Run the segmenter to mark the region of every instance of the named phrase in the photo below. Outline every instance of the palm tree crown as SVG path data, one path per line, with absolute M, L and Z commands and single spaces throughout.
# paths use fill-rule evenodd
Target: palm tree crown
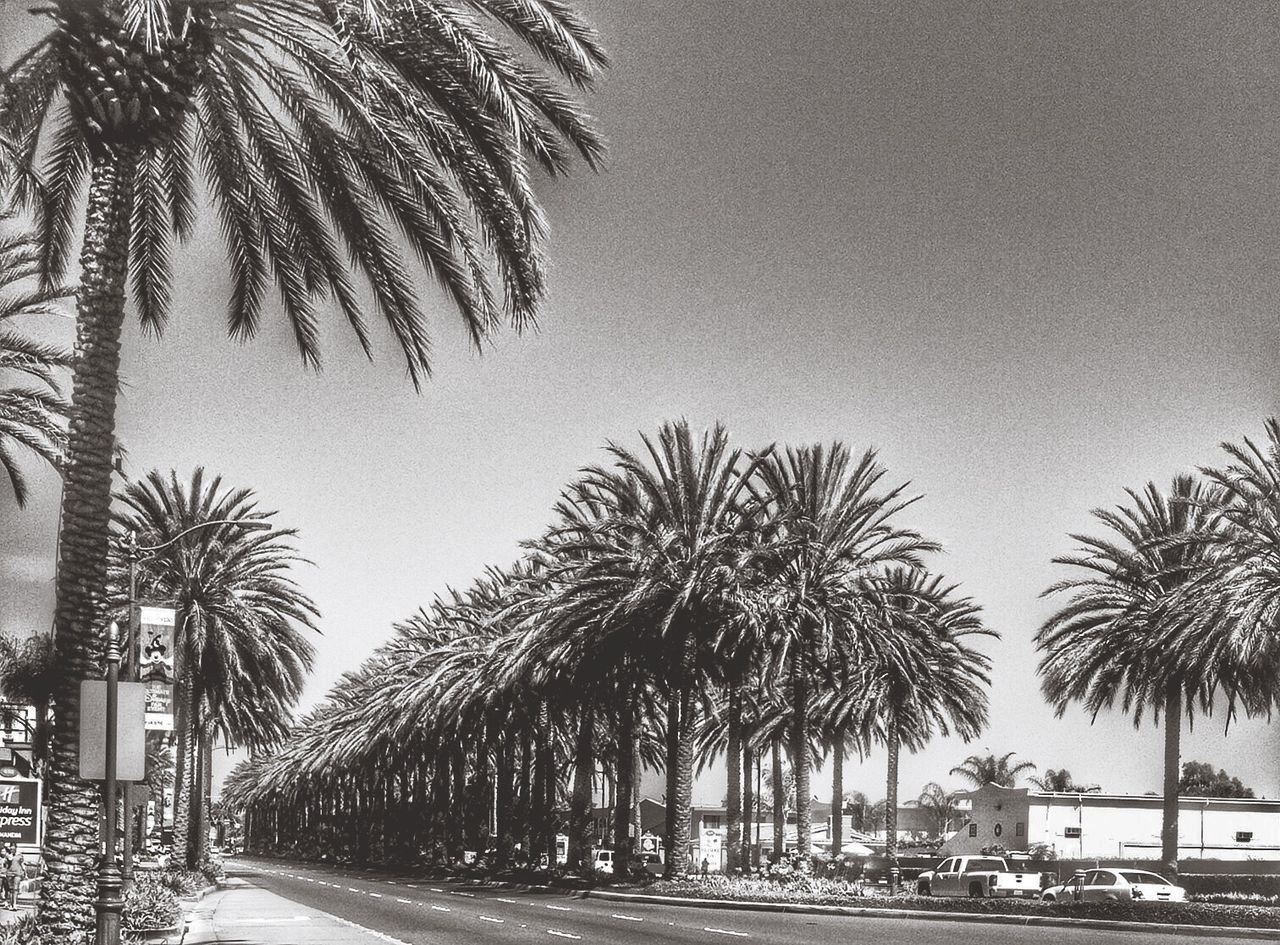
M 1008 788 L 1015 786 L 1020 776 L 1035 769 L 1036 765 L 1028 760 L 1012 764 L 1011 761 L 1016 753 L 1010 752 L 998 757 L 994 754 L 969 756 L 959 765 L 951 769 L 949 773 L 961 777 L 977 789 L 989 783 Z
M 25 379 L 28 383 L 0 388 L 0 466 L 6 474 L 19 507 L 25 505 L 29 486 L 18 462 L 19 451 L 31 452 L 56 468 L 60 466 L 65 439 L 65 419 L 68 407 L 62 396 L 57 373 L 71 364 L 70 353 L 56 346 L 37 342 L 13 328 L 23 319 L 60 314 L 56 303 L 68 293 L 60 288 L 40 288 L 36 283 L 41 274 L 39 245 L 31 233 L 21 231 L 0 233 L 0 373 L 9 372 Z M 0 210 L 0 226 L 13 218 Z

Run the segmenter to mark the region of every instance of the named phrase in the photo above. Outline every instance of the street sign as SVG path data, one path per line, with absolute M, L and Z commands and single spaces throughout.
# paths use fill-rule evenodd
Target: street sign
M 148 731 L 172 731 L 174 727 L 174 685 L 176 679 L 174 661 L 176 610 L 168 607 L 143 606 L 139 608 L 140 639 L 139 644 L 141 656 L 139 677 L 147 687 L 145 726 Z
M 0 841 L 17 844 L 38 846 L 41 841 L 40 833 L 41 817 L 41 783 L 36 779 L 6 778 L 0 780 Z
M 144 726 L 146 683 L 123 683 L 119 685 L 117 740 L 117 778 L 121 781 L 142 781 L 145 777 L 145 730 Z M 106 776 L 106 682 L 99 680 L 82 680 L 80 693 L 79 774 L 83 780 L 104 780 Z

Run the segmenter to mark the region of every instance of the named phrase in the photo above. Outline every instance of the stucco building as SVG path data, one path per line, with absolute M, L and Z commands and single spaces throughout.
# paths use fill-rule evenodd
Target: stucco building
M 990 784 L 970 793 L 969 822 L 948 838 L 942 849 L 943 855 L 974 854 L 997 843 L 1008 850 L 1026 850 L 1039 843 L 1051 847 L 1058 858 L 1083 859 L 1098 858 L 1159 859 L 1163 800 L 1157 795 L 1071 794 L 1009 789 Z M 1230 860 L 1280 860 L 1280 800 L 1183 797 L 1179 799 L 1179 857 Z

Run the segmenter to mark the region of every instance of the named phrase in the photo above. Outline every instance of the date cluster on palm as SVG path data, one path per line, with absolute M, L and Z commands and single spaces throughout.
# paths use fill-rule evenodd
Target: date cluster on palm
M 119 11 L 77 7 L 62 15 L 61 49 L 72 115 L 87 128 L 86 140 L 108 146 L 156 144 L 177 131 L 189 109 L 206 62 L 214 48 L 218 26 L 216 7 L 204 4 L 197 6 L 175 5 L 170 8 L 170 22 L 151 32 L 127 27 Z

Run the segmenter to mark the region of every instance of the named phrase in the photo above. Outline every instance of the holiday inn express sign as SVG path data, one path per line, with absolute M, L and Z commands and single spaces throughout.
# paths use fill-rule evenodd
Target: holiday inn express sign
M 0 779 L 0 842 L 37 846 L 40 842 L 40 818 L 41 786 L 39 780 L 23 779 Z

